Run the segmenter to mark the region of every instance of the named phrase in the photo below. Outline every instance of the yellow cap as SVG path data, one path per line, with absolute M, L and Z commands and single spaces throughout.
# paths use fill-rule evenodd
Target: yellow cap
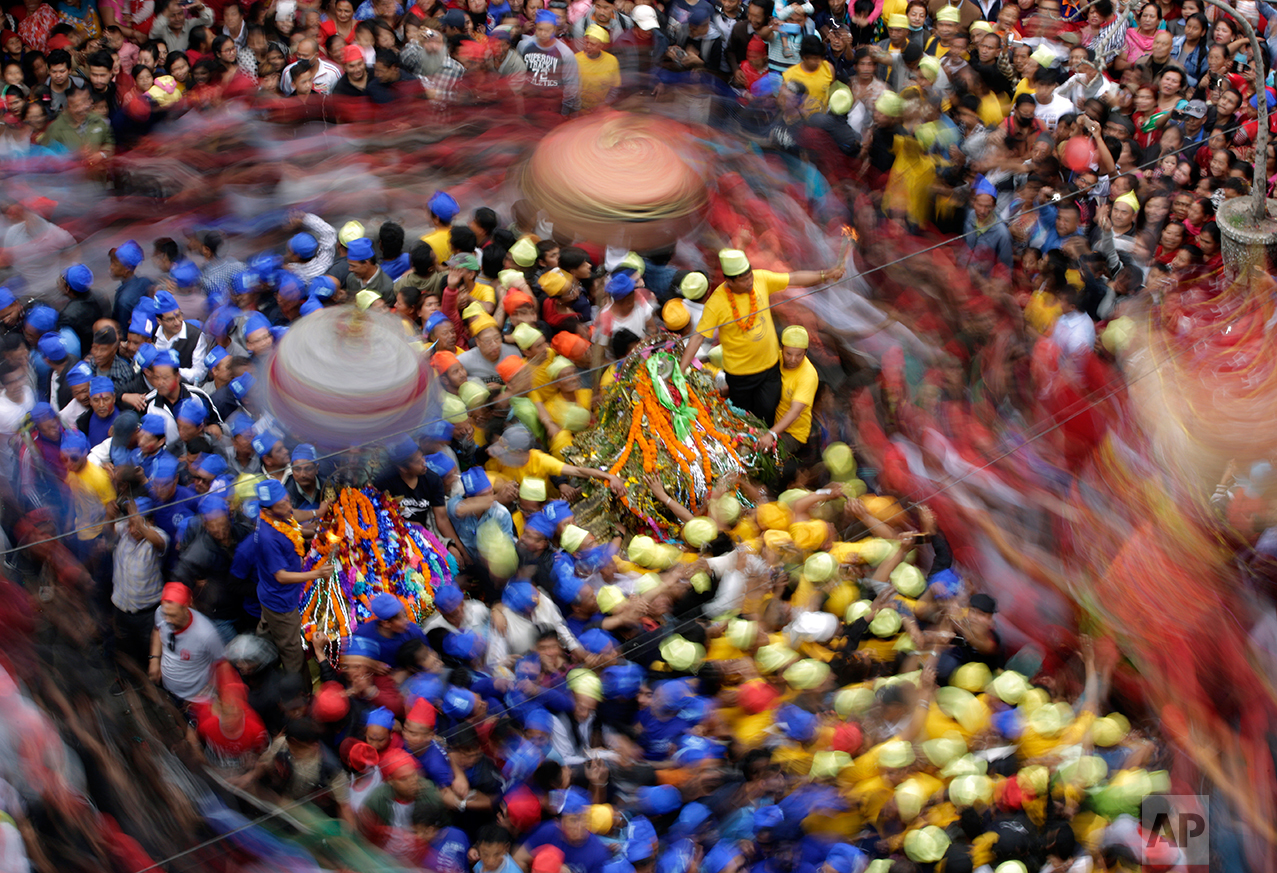
M 860 600 L 850 605 L 847 609 L 844 619 L 845 623 L 851 624 L 863 617 L 868 616 L 872 611 L 872 605 L 870 601 L 866 600 Z
M 903 112 L 903 101 L 897 94 L 891 91 L 885 91 L 878 99 L 874 108 L 880 113 L 889 117 L 899 117 Z
M 463 320 L 467 321 L 480 316 L 486 314 L 486 310 L 480 302 L 474 301 L 469 304 L 463 309 L 461 313 Z
M 748 272 L 751 268 L 748 258 L 744 252 L 736 249 L 724 249 L 719 251 L 720 262 L 724 275 L 728 277 L 735 277 Z
M 516 241 L 509 250 L 509 254 L 516 265 L 525 269 L 530 268 L 535 265 L 537 258 L 537 249 L 535 244 L 525 237 Z
M 338 242 L 344 246 L 348 246 L 350 242 L 365 236 L 365 228 L 358 220 L 350 220 L 343 225 L 338 234 Z
M 993 680 L 989 667 L 982 662 L 969 662 L 956 669 L 951 675 L 949 684 L 973 693 L 980 693 Z
M 822 458 L 831 477 L 836 480 L 843 481 L 855 477 L 857 468 L 853 450 L 846 443 L 837 442 L 828 446 L 822 453 Z
M 592 24 L 585 29 L 584 36 L 595 39 L 605 44 L 610 44 L 610 35 L 608 31 L 602 27 L 596 24 Z
M 789 508 L 778 502 L 770 502 L 759 505 L 756 511 L 756 518 L 762 530 L 788 530 L 793 520 L 793 514 Z
M 860 686 L 841 689 L 837 694 L 834 702 L 835 710 L 841 718 L 846 719 L 853 715 L 862 714 L 872 706 L 875 700 L 875 693 L 871 688 Z
M 547 500 L 547 484 L 544 479 L 537 477 L 526 477 L 521 481 L 519 489 L 519 497 L 522 499 L 541 502 Z
M 1107 716 L 1094 720 L 1091 729 L 1091 736 L 1095 746 L 1108 747 L 1115 746 L 1123 740 L 1129 732 L 1130 725 L 1126 717 L 1119 713 L 1113 713 Z
M 654 573 L 645 573 L 636 583 L 635 590 L 640 595 L 645 594 L 661 586 L 662 582 L 661 577 Z
M 1116 198 L 1115 203 L 1122 203 L 1129 206 L 1137 215 L 1140 209 L 1140 203 L 1138 198 L 1134 191 L 1130 191 L 1120 197 Z
M 976 20 L 971 25 L 969 29 L 969 33 L 975 33 L 986 34 L 994 32 L 992 26 L 989 22 L 982 20 Z
M 896 788 L 894 795 L 901 820 L 907 823 L 917 818 L 930 792 L 916 779 L 911 778 L 903 781 Z
M 789 547 L 794 547 L 794 542 L 792 537 L 787 531 L 781 530 L 769 530 L 764 530 L 762 539 L 767 548 L 776 551 Z
M 1046 794 L 1049 783 L 1050 773 L 1044 765 L 1031 765 L 1023 768 L 1016 775 L 1017 781 L 1021 787 L 1033 792 L 1035 796 L 1041 797 Z
M 915 761 L 915 755 L 912 744 L 904 739 L 884 742 L 878 748 L 877 760 L 880 767 L 890 769 L 898 769 L 910 766 Z
M 527 351 L 534 345 L 538 339 L 544 339 L 544 335 L 529 323 L 519 323 L 511 333 L 511 337 L 522 351 Z
M 837 570 L 837 564 L 831 555 L 826 552 L 818 552 L 809 556 L 804 563 L 803 573 L 810 582 L 817 583 L 825 582 L 833 576 Z
M 757 622 L 741 619 L 733 619 L 728 625 L 725 638 L 729 644 L 743 651 L 753 648 L 757 638 Z
M 1073 720 L 1073 711 L 1069 704 L 1061 702 L 1042 706 L 1031 715 L 1028 720 L 1029 726 L 1039 735 L 1047 738 L 1056 736 L 1063 732 Z
M 682 535 L 687 544 L 698 551 L 718 536 L 718 527 L 711 519 L 703 517 L 697 517 L 687 521 L 683 526 Z
M 470 332 L 472 336 L 476 337 L 485 330 L 492 329 L 499 329 L 494 319 L 485 312 L 474 318 L 470 322 L 468 326 Z
M 1046 45 L 1041 46 L 1031 54 L 1031 59 L 1044 69 L 1052 66 L 1057 59 L 1055 54 Z
M 617 266 L 617 270 L 629 269 L 635 272 L 635 278 L 641 278 L 644 274 L 646 265 L 642 257 L 632 250 L 625 255 Z
M 558 355 L 548 364 L 546 371 L 551 380 L 557 380 L 565 371 L 574 367 L 571 361 L 566 356 Z
M 690 323 L 690 315 L 682 300 L 675 298 L 665 303 L 662 309 L 662 318 L 667 328 L 673 331 L 681 330 Z
M 847 88 L 838 88 L 831 91 L 829 98 L 829 113 L 835 115 L 846 115 L 852 109 L 853 103 L 852 93 Z
M 943 736 L 927 740 L 922 743 L 923 752 L 935 767 L 942 768 L 968 752 L 967 744 L 957 732 L 951 731 Z
M 705 656 L 705 650 L 701 645 L 691 642 L 678 634 L 674 634 L 663 641 L 660 646 L 661 659 L 673 670 L 681 672 L 695 672 L 703 661 Z
M 513 287 L 517 283 L 525 283 L 525 277 L 521 271 L 513 269 L 503 269 L 497 273 L 497 279 L 500 284 L 507 288 Z
M 888 16 L 887 27 L 890 29 L 894 28 L 909 29 L 909 22 L 906 14 L 895 13 Z
M 782 345 L 786 347 L 800 349 L 805 349 L 809 348 L 809 336 L 806 328 L 798 325 L 790 325 L 783 330 L 781 338 Z
M 613 808 L 610 804 L 596 804 L 589 807 L 587 822 L 589 830 L 596 835 L 605 835 L 613 830 L 615 818 Z M 596 24 L 590 27 L 600 29 Z
M 845 751 L 822 751 L 814 754 L 812 760 L 809 775 L 815 779 L 836 777 L 840 772 L 852 763 L 852 757 Z
M 355 301 L 357 308 L 361 310 L 368 310 L 376 300 L 381 299 L 381 295 L 376 291 L 369 289 L 362 289 L 356 294 Z
M 774 674 L 782 670 L 799 657 L 797 653 L 782 643 L 774 643 L 760 648 L 756 653 L 755 658 L 760 672 L 766 675 Z
M 622 590 L 617 585 L 605 585 L 600 588 L 596 595 L 596 600 L 600 611 L 605 614 L 610 614 L 613 610 L 627 599 Z
M 739 499 L 734 494 L 725 494 L 711 503 L 710 508 L 711 517 L 721 524 L 728 526 L 734 525 L 739 519 L 742 511 Z
M 902 621 L 898 612 L 893 609 L 881 609 L 869 624 L 869 631 L 880 638 L 887 638 L 899 633 L 902 627 Z
M 460 424 L 466 421 L 468 417 L 468 411 L 464 403 L 459 397 L 449 394 L 444 394 L 441 406 L 441 418 L 453 425 Z
M 1026 865 L 1022 861 L 1014 860 L 1009 860 L 1001 863 L 995 868 L 994 873 L 1028 873 Z
M 982 759 L 977 758 L 973 755 L 966 754 L 950 762 L 940 770 L 940 775 L 944 778 L 951 779 L 974 775 L 986 775 L 988 763 Z
M 569 287 L 571 278 L 566 272 L 558 268 L 553 268 L 542 274 L 538 281 L 542 290 L 550 297 L 558 297 Z
M 565 527 L 560 536 L 560 542 L 564 550 L 573 555 L 580 548 L 588 534 L 586 530 L 573 524 L 570 524 Z
M 1105 348 L 1112 354 L 1118 354 L 1125 351 L 1129 345 L 1135 333 L 1135 320 L 1129 316 L 1119 316 L 1108 323 L 1103 332 L 1101 340 Z
M 490 397 L 490 390 L 477 382 L 468 379 L 458 388 L 458 395 L 468 410 L 472 410 L 487 402 Z
M 812 690 L 821 686 L 830 674 L 830 668 L 828 664 L 814 659 L 805 659 L 797 662 L 786 669 L 783 675 L 786 682 L 792 687 L 800 691 Z
M 563 428 L 567 431 L 575 433 L 585 430 L 589 427 L 591 416 L 590 411 L 575 403 L 565 405 L 561 414 Z
M 959 23 L 961 18 L 961 14 L 958 8 L 946 5 L 939 10 L 935 15 L 935 21 L 940 22 Z
M 906 563 L 900 563 L 891 573 L 889 578 L 893 585 L 900 594 L 909 598 L 918 598 L 926 591 L 927 585 L 926 580 L 921 571 L 916 566 Z
M 1107 776 L 1108 770 L 1106 762 L 1097 756 L 1082 756 L 1077 760 L 1060 768 L 1059 775 L 1066 782 L 1076 784 L 1083 788 L 1093 787 L 1101 782 Z
M 981 805 L 986 806 L 992 801 L 994 788 L 992 780 L 988 776 L 981 774 L 970 774 L 953 778 L 948 787 L 949 798 L 954 805 L 960 809 Z
M 567 677 L 567 685 L 571 691 L 598 701 L 603 700 L 601 679 L 591 670 L 583 668 L 577 668 L 570 671 Z
M 936 863 L 944 857 L 950 845 L 950 839 L 942 829 L 934 825 L 908 832 L 905 836 L 904 843 L 905 856 L 916 863 Z
M 724 354 L 722 344 L 711 347 L 708 353 L 708 362 L 712 365 L 720 368 L 723 366 Z
M 708 290 L 708 280 L 705 274 L 697 271 L 689 273 L 682 281 L 679 286 L 679 290 L 684 298 L 695 301 L 702 299 Z
M 989 690 L 1005 703 L 1012 705 L 1018 704 L 1030 686 L 1027 680 L 1021 673 L 1005 670 L 990 682 Z

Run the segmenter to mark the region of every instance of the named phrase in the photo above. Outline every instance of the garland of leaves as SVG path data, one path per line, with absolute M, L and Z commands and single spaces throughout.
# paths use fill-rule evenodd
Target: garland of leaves
M 645 477 L 658 474 L 668 495 L 696 514 L 706 513 L 708 497 L 718 477 L 738 472 L 766 480 L 774 479 L 781 458 L 778 450 L 761 451 L 756 448 L 757 437 L 768 429 L 758 418 L 737 409 L 719 397 L 712 376 L 697 368 L 685 376 L 679 367 L 684 341 L 667 333 L 647 342 L 620 365 L 615 381 L 601 399 L 594 427 L 576 435 L 564 458 L 570 463 L 604 469 L 620 477 L 626 489 L 616 498 L 606 486 L 591 479 L 574 505 L 577 522 L 601 540 L 620 532 L 643 533 L 665 541 L 679 539 L 682 524 L 653 496 Z

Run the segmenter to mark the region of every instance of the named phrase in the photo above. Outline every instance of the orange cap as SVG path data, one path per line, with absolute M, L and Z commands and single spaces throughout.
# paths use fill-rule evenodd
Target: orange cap
M 434 353 L 431 358 L 431 365 L 439 375 L 443 375 L 455 365 L 459 363 L 455 354 L 445 350 L 439 350 Z
M 498 374 L 503 381 L 508 384 L 518 373 L 524 365 L 524 359 L 517 356 L 511 355 L 499 362 L 496 368 Z
M 584 358 L 589 354 L 590 348 L 589 341 L 572 332 L 562 331 L 554 336 L 551 345 L 556 352 L 574 361 Z
M 529 305 L 535 307 L 536 303 L 534 298 L 524 292 L 512 290 L 505 295 L 503 302 L 503 308 L 507 316 L 513 315 L 516 310 L 522 306 Z

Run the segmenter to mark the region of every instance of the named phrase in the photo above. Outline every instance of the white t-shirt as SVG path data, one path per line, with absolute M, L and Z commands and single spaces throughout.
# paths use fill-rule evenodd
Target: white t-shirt
M 1094 347 L 1096 337 L 1095 324 L 1085 312 L 1075 311 L 1060 316 L 1057 320 L 1052 333 L 1051 338 L 1066 357 L 1075 357 L 1084 353 Z
M 224 647 L 218 632 L 210 620 L 195 610 L 190 611 L 191 621 L 184 629 L 177 631 L 163 618 L 162 607 L 157 607 L 155 614 L 155 626 L 161 634 L 161 673 L 164 687 L 178 698 L 192 702 L 208 700 L 211 696 L 207 693 L 212 677 L 214 664 L 223 658 Z
M 18 432 L 26 415 L 35 405 L 34 393 L 30 387 L 24 385 L 21 400 L 17 402 L 12 401 L 4 391 L 0 390 L 0 434 L 13 434 Z
M 1064 115 L 1077 112 L 1075 105 L 1066 97 L 1060 94 L 1058 90 L 1053 94 L 1051 102 L 1045 104 L 1038 102 L 1035 95 L 1035 116 L 1044 126 L 1049 133 L 1054 131 L 1060 118 Z

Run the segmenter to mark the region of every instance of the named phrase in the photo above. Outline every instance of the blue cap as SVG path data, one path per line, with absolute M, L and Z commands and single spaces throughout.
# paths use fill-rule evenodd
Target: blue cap
M 325 275 L 313 278 L 308 287 L 309 293 L 320 300 L 329 299 L 334 295 L 337 289 L 337 284 L 335 278 Z
M 635 869 L 633 865 L 623 857 L 615 857 L 603 865 L 602 873 L 635 873 Z
M 318 242 L 314 236 L 308 232 L 303 232 L 296 233 L 288 242 L 288 248 L 297 256 L 303 259 L 309 259 L 313 257 L 318 249 Z
M 975 196 L 986 194 L 996 199 L 997 193 L 995 186 L 982 174 L 977 174 L 972 184 L 972 191 Z
M 383 706 L 375 709 L 368 713 L 366 722 L 366 726 L 377 726 L 389 730 L 393 728 L 394 720 L 394 715 L 392 711 Z
M 375 595 L 370 602 L 370 607 L 373 614 L 378 620 L 389 620 L 403 612 L 403 603 L 391 593 L 382 592 Z
M 271 326 L 270 322 L 262 313 L 254 311 L 250 313 L 245 320 L 243 327 L 243 333 L 245 337 L 263 329 L 269 330 Z
M 452 439 L 455 429 L 453 425 L 445 420 L 441 419 L 437 419 L 428 423 L 421 428 L 419 435 L 424 439 L 435 442 L 448 442 Z
M 559 811 L 559 815 L 579 815 L 587 812 L 591 805 L 590 797 L 580 787 L 572 786 L 564 791 L 563 801 Z
M 554 719 L 553 715 L 543 708 L 537 707 L 528 710 L 524 717 L 524 726 L 525 730 L 536 730 L 545 733 L 553 733 Z
M 343 654 L 347 656 L 355 656 L 368 658 L 376 661 L 380 661 L 380 646 L 375 640 L 353 634 L 345 645 Z
M 427 337 L 434 329 L 445 322 L 449 321 L 448 317 L 441 311 L 434 311 L 426 320 L 424 326 L 424 332 Z
M 206 517 L 215 517 L 227 515 L 229 512 L 229 507 L 225 497 L 220 494 L 213 493 L 209 493 L 202 496 L 198 502 L 197 507 L 200 515 Z
M 684 738 L 674 756 L 675 763 L 680 767 L 689 767 L 706 760 L 717 759 L 723 756 L 723 750 L 720 745 L 701 736 L 689 735 Z M 700 701 L 704 698 L 692 698 Z
M 262 281 L 262 276 L 257 272 L 252 270 L 248 270 L 235 274 L 232 278 L 230 284 L 232 295 L 240 295 L 257 292 Z
M 277 343 L 282 340 L 288 330 L 288 325 L 275 325 L 270 328 L 273 341 Z
M 170 270 L 170 275 L 179 288 L 192 288 L 201 282 L 201 272 L 197 265 L 188 259 L 183 259 L 174 264 Z
M 166 290 L 158 290 L 154 296 L 157 314 L 166 314 L 176 312 L 180 309 L 179 305 L 174 296 Z
M 67 358 L 67 351 L 63 340 L 59 333 L 47 332 L 40 337 L 37 343 L 37 348 L 40 354 L 51 362 L 59 362 Z
M 135 362 L 143 369 L 148 369 L 152 367 L 159 353 L 153 343 L 142 343 L 135 354 Z
M 242 401 L 249 392 L 254 387 L 256 380 L 251 372 L 245 371 L 229 383 L 230 388 L 232 393 L 237 400 Z
M 141 312 L 144 317 L 153 321 L 157 311 L 155 299 L 151 296 L 143 296 L 137 303 L 133 311 L 135 313 Z
M 231 356 L 228 351 L 220 345 L 214 345 L 206 355 L 203 362 L 206 368 L 210 370 L 223 360 Z
M 636 664 L 627 663 L 606 667 L 603 672 L 602 677 L 603 694 L 606 699 L 631 699 L 637 696 L 644 678 L 644 670 Z
M 444 715 L 455 721 L 466 718 L 475 710 L 475 696 L 472 692 L 451 685 L 444 695 L 440 708 Z
M 14 295 L 8 287 L 0 286 L 0 310 L 6 309 L 16 303 L 16 299 Z
M 612 635 L 599 628 L 592 628 L 579 635 L 578 639 L 582 646 L 589 652 L 596 655 L 602 653 L 610 648 L 617 646 L 617 641 Z
M 519 738 L 507 751 L 504 765 L 502 769 L 502 775 L 511 782 L 521 782 L 530 778 L 545 759 L 544 753 L 539 746 L 523 738 Z
M 255 493 L 260 504 L 265 507 L 273 506 L 287 497 L 287 493 L 284 487 L 279 481 L 272 478 L 267 478 L 257 484 Z
M 519 615 L 529 616 L 536 607 L 535 588 L 531 583 L 524 581 L 510 581 L 505 587 L 502 593 L 502 604 Z
M 281 300 L 293 302 L 300 301 L 305 297 L 307 292 L 300 279 L 293 273 L 289 271 L 281 271 L 278 280 L 277 298 Z
M 452 196 L 442 191 L 438 191 L 432 195 L 428 202 L 429 211 L 445 222 L 451 222 L 460 210 L 458 203 Z
M 626 297 L 635 291 L 635 284 L 633 278 L 625 272 L 619 272 L 612 275 L 606 285 L 606 290 L 609 295 L 617 300 Z
M 661 785 L 659 786 L 642 786 L 637 789 L 636 796 L 637 805 L 645 815 L 656 816 L 668 814 L 680 808 L 683 803 L 679 789 L 672 785 Z
M 536 13 L 535 20 L 535 24 L 546 23 L 557 24 L 558 18 L 554 12 L 547 10 L 541 10 Z
M 433 703 L 440 700 L 444 692 L 444 684 L 442 678 L 435 674 L 427 673 L 418 673 L 406 681 L 403 686 L 404 696 L 410 703 L 419 698 L 425 699 Z
M 373 242 L 364 236 L 351 241 L 347 247 L 347 257 L 349 261 L 371 261 L 374 257 Z
M 427 469 L 434 473 L 441 478 L 445 477 L 451 471 L 457 467 L 456 462 L 447 453 L 441 452 L 438 452 L 425 456 L 425 462 Z
M 228 469 L 228 464 L 222 456 L 214 453 L 205 453 L 200 455 L 198 459 L 193 466 L 198 471 L 214 478 L 218 477 Z
M 292 462 L 303 461 L 315 461 L 317 458 L 317 452 L 313 445 L 305 443 L 300 443 L 292 451 L 290 459 Z
M 57 415 L 51 404 L 44 402 L 39 402 L 34 405 L 29 413 L 33 421 L 37 423 L 57 419 Z
M 321 301 L 315 297 L 311 296 L 302 302 L 299 311 L 299 318 L 307 316 L 316 312 L 321 311 L 324 307 Z
M 555 561 L 552 577 L 555 581 L 554 591 L 555 599 L 565 606 L 570 607 L 580 598 L 582 590 L 588 587 L 587 583 L 575 575 L 575 562 L 569 560 Z
M 93 371 L 88 363 L 81 361 L 74 365 L 67 371 L 66 382 L 68 386 L 75 386 L 83 384 L 89 384 L 92 380 L 92 375 Z
M 170 348 L 161 351 L 157 351 L 152 363 L 152 367 L 165 366 L 175 369 L 180 369 L 180 358 L 176 350 Z
M 462 474 L 461 481 L 466 497 L 472 497 L 491 489 L 491 482 L 483 468 L 473 467 Z
M 161 436 L 166 434 L 166 423 L 163 416 L 157 413 L 148 413 L 142 416 L 139 426 L 141 430 L 155 436 Z
M 206 332 L 215 337 L 223 337 L 227 335 L 233 322 L 242 312 L 238 307 L 223 304 L 215 307 L 206 322 Z M 212 305 L 212 299 L 210 295 L 210 305 Z
M 525 529 L 530 529 L 539 534 L 547 538 L 553 537 L 556 526 L 552 520 L 542 511 L 538 511 L 525 520 Z
M 962 592 L 962 579 L 950 569 L 945 569 L 934 573 L 928 579 L 928 586 L 939 585 L 942 589 L 934 595 L 939 599 L 946 599 L 956 596 Z
M 283 263 L 282 255 L 272 252 L 262 252 L 250 258 L 248 265 L 251 271 L 258 273 L 262 281 L 272 284 L 274 275 L 281 267 Z
M 702 722 L 711 710 L 711 702 L 703 696 L 693 695 L 684 701 L 679 710 L 678 715 L 681 720 L 696 724 Z
M 75 264 L 64 270 L 62 276 L 70 290 L 76 293 L 84 293 L 90 290 L 94 278 L 90 269 L 82 264 Z
M 773 829 L 784 823 L 784 813 L 778 805 L 770 805 L 758 808 L 754 813 L 753 822 L 755 832 Z
M 207 418 L 207 409 L 201 401 L 194 397 L 189 397 L 179 403 L 176 409 L 176 417 L 179 421 L 183 421 L 198 426 L 204 424 Z
M 698 26 L 709 21 L 710 17 L 710 9 L 708 4 L 704 2 L 700 2 L 693 6 L 688 16 L 687 21 L 689 25 Z
M 464 596 L 460 589 L 453 585 L 444 585 L 435 590 L 434 601 L 438 610 L 444 613 L 453 612 L 463 604 Z
M 658 838 L 654 827 L 646 817 L 639 815 L 631 819 L 625 835 L 626 842 L 625 857 L 630 863 L 637 863 L 653 857 L 657 846 Z
M 565 520 L 575 517 L 568 503 L 564 500 L 555 500 L 547 503 L 542 507 L 541 511 L 556 527 Z
M 1001 735 L 1009 739 L 1018 739 L 1024 731 L 1024 720 L 1019 709 L 1013 707 L 1008 709 L 997 712 L 992 715 L 991 722 L 995 730 Z
M 166 482 L 173 480 L 177 476 L 179 464 L 176 457 L 166 451 L 161 451 L 156 453 L 151 463 L 148 478 L 153 481 Z
M 405 435 L 401 435 L 390 443 L 387 448 L 391 462 L 400 466 L 410 460 L 415 453 L 420 451 L 416 441 Z
M 25 319 L 25 326 L 34 331 L 41 333 L 52 331 L 56 328 L 58 313 L 48 305 L 38 304 L 31 308 Z
M 272 451 L 277 444 L 281 442 L 281 437 L 272 432 L 268 431 L 255 437 L 252 441 L 252 448 L 260 457 L 264 457 Z
M 711 811 L 702 802 L 691 802 L 682 809 L 671 831 L 672 835 L 676 830 L 679 835 L 692 835 L 711 817 Z
M 855 873 L 866 865 L 867 861 L 865 853 L 854 846 L 844 843 L 838 843 L 829 848 L 825 861 L 837 873 Z M 719 873 L 707 869 L 706 873 Z
M 136 269 L 139 264 L 144 260 L 144 254 L 140 246 L 135 240 L 128 239 L 114 250 L 114 256 L 122 265 L 131 270 Z
M 701 873 L 721 873 L 740 853 L 737 842 L 730 840 L 720 840 L 704 857 L 701 864 Z M 851 871 L 839 871 L 839 873 L 851 873 Z
M 254 427 L 254 421 L 246 413 L 235 417 L 231 423 L 231 428 L 232 436 L 236 437 L 252 431 Z
M 444 654 L 459 661 L 470 661 L 477 657 L 483 650 L 482 640 L 472 631 L 464 631 L 449 634 L 445 637 L 442 644 Z
M 671 844 L 661 856 L 658 861 L 655 873 L 687 873 L 688 869 L 692 862 L 694 854 L 694 845 L 691 840 L 682 839 Z
M 776 714 L 776 723 L 789 738 L 798 742 L 806 742 L 814 738 L 816 727 L 816 715 L 791 704 L 781 708 Z
M 115 389 L 114 384 L 110 378 L 106 377 L 94 377 L 90 379 L 90 396 L 107 393 L 111 394 L 115 394 Z
M 61 451 L 69 455 L 83 455 L 88 453 L 89 447 L 88 439 L 82 432 L 72 429 L 67 429 L 63 431 L 61 442 Z
M 140 515 L 147 515 L 154 509 L 155 503 L 151 498 L 144 496 L 139 496 L 134 499 L 134 503 L 136 508 L 136 513 Z

